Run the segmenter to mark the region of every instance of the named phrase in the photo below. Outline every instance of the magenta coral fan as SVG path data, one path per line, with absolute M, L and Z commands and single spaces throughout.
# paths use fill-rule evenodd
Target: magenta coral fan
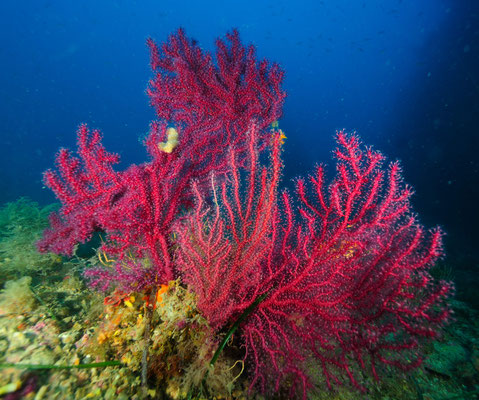
M 267 60 L 257 61 L 254 46 L 244 47 L 236 30 L 226 35 L 227 42 L 218 38 L 216 42 L 216 66 L 211 55 L 203 52 L 196 42 L 187 38 L 181 28 L 160 48 L 149 38 L 148 43 L 151 50 L 151 66 L 156 75 L 150 82 L 148 93 L 159 118 L 169 121 L 175 125 L 183 125 L 188 129 L 221 131 L 226 137 L 226 145 L 244 146 L 244 135 L 251 121 L 255 120 L 261 131 L 279 117 L 285 96 L 281 86 L 284 73 L 276 63 L 270 64 Z
M 230 150 L 230 179 L 214 190 L 214 206 L 207 207 L 203 195 L 198 190 L 196 210 L 179 228 L 179 264 L 185 279 L 197 294 L 200 309 L 214 327 L 221 327 L 250 305 L 259 295 L 268 294 L 242 327 L 242 339 L 246 349 L 246 358 L 251 364 L 251 386 L 266 392 L 277 392 L 285 382 L 290 382 L 290 395 L 306 397 L 307 390 L 312 387 L 311 365 L 319 365 L 328 388 L 347 380 L 359 389 L 363 388 L 358 370 L 368 371 L 377 379 L 379 366 L 392 365 L 404 370 L 419 365 L 422 357 L 416 353 L 420 337 L 435 337 L 450 311 L 443 303 L 452 287 L 448 282 L 433 282 L 428 270 L 442 253 L 441 234 L 439 228 L 426 233 L 411 212 L 409 200 L 412 190 L 402 182 L 398 163 L 391 163 L 387 175 L 381 167 L 383 155 L 370 149 L 362 150 L 357 137 L 340 132 L 337 136 L 338 147 L 335 152 L 338 162 L 336 178 L 327 186 L 322 166 L 317 168 L 308 188 L 303 179 L 297 181 L 298 212 L 302 221 L 297 221 L 289 194 L 283 191 L 279 205 L 276 196 L 280 165 L 278 139 L 273 147 L 270 168 L 261 167 L 258 161 L 254 125 L 251 130 L 246 180 L 241 181 L 234 153 Z
M 113 169 L 119 157 L 104 150 L 99 132 L 79 126 L 77 156 L 62 148 L 56 158 L 57 170 L 46 171 L 44 180 L 62 202 L 62 208 L 51 216 L 51 226 L 38 244 L 39 250 L 71 255 L 76 244 L 89 240 L 94 231 L 102 231 L 105 239 L 101 249 L 111 266 L 86 271 L 93 285 L 105 291 L 112 284 L 127 290 L 148 291 L 178 276 L 197 294 L 198 307 L 216 333 L 231 324 L 259 298 L 265 298 L 241 325 L 241 337 L 250 376 L 251 388 L 268 394 L 288 388 L 290 397 L 307 397 L 307 391 L 316 384 L 311 367 L 321 370 L 327 388 L 346 381 L 363 391 L 362 371 L 377 378 L 380 369 L 388 364 L 405 370 L 420 364 L 420 338 L 435 337 L 450 313 L 445 301 L 452 284 L 433 280 L 428 271 L 442 253 L 441 230 L 425 231 L 411 212 L 410 197 L 413 191 L 403 183 L 397 162 L 383 168 L 384 157 L 378 152 L 361 146 L 358 137 L 340 132 L 337 136 L 337 169 L 335 178 L 328 185 L 321 165 L 308 180 L 298 179 L 295 196 L 278 191 L 281 169 L 281 130 L 268 128 L 280 115 L 285 94 L 281 89 L 283 71 L 275 64 L 256 60 L 253 46 L 243 47 L 236 31 L 217 41 L 216 63 L 179 29 L 160 49 L 149 39 L 154 76 L 147 92 L 161 122 L 153 122 L 145 144 L 151 160 L 119 172 Z M 267 165 L 261 161 L 265 148 L 271 159 Z
M 95 231 L 104 232 L 106 242 L 101 249 L 116 263 L 115 268 L 91 270 L 87 273 L 92 279 L 95 286 L 105 289 L 115 282 L 127 287 L 141 288 L 167 282 L 176 276 L 170 253 L 173 221 L 181 211 L 191 205 L 191 183 L 196 180 L 201 187 L 210 171 L 215 171 L 219 178 L 226 170 L 226 147 L 233 145 L 239 153 L 245 150 L 248 123 L 253 118 L 263 128 L 279 117 L 285 95 L 281 88 L 283 73 L 277 65 L 256 60 L 253 47 L 246 48 L 241 44 L 237 31 L 227 35 L 228 42 L 217 39 L 217 66 L 213 63 L 211 55 L 204 52 L 180 30 L 169 38 L 161 53 L 152 40 L 148 41 L 155 78 L 150 82 L 149 94 L 158 116 L 163 122 L 153 122 L 145 144 L 152 160 L 141 165 L 133 165 L 124 171 L 115 171 L 112 166 L 118 162 L 119 156 L 105 152 L 99 131 L 89 132 L 84 124 L 78 130 L 78 157 L 74 157 L 68 150 L 62 149 L 56 157 L 57 171 L 49 170 L 44 174 L 44 183 L 52 189 L 62 204 L 60 211 L 50 216 L 51 225 L 38 245 L 39 250 L 72 255 L 75 245 L 89 240 Z M 148 257 L 152 264 L 144 273 L 140 283 L 138 262 L 122 261 L 130 254 L 138 258 Z M 160 145 L 168 140 L 167 123 L 175 125 L 178 143 L 166 149 Z M 264 148 L 270 137 L 270 131 L 262 129 L 260 135 Z

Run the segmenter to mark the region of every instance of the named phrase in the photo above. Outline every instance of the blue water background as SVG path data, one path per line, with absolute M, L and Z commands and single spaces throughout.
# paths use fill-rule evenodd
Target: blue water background
M 390 159 L 401 159 L 407 182 L 415 187 L 414 208 L 428 227 L 439 224 L 447 233 L 447 248 L 455 273 L 473 288 L 479 281 L 477 277 L 479 231 L 479 138 L 479 0 L 400 0 L 248 1 L 235 2 L 211 1 L 20 1 L 2 0 L 0 6 L 0 134 L 2 146 L 0 160 L 0 204 L 27 195 L 43 204 L 54 202 L 53 194 L 42 187 L 41 173 L 52 165 L 58 147 L 74 147 L 76 127 L 83 122 L 103 130 L 106 149 L 120 153 L 123 169 L 132 162 L 141 163 L 146 154 L 138 139 L 148 130 L 149 121 L 155 117 L 144 92 L 150 75 L 145 39 L 150 36 L 160 42 L 181 26 L 207 50 L 214 50 L 214 39 L 234 27 L 239 29 L 243 41 L 257 45 L 259 56 L 279 62 L 286 71 L 285 89 L 289 92 L 280 126 L 286 132 L 284 185 L 291 187 L 291 177 L 308 174 L 316 162 L 330 163 L 336 129 L 357 130 L 364 142 L 382 150 Z

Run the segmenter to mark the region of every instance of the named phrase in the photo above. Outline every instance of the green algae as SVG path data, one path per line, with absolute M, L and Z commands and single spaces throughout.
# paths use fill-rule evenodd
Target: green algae
M 35 243 L 41 236 L 43 231 L 48 225 L 48 215 L 57 207 L 51 206 L 45 207 L 41 207 L 30 199 L 23 197 L 14 202 L 7 203 L 4 207 L 0 209 L 0 282 L 21 277 L 25 275 L 44 275 L 61 263 L 61 257 L 51 253 L 47 254 L 42 254 L 37 251 Z
M 43 370 L 66 369 L 80 369 L 99 368 L 103 368 L 113 366 L 120 366 L 123 364 L 118 361 L 107 361 L 105 362 L 101 362 L 91 363 L 72 365 L 64 365 L 48 364 L 50 365 L 41 364 L 5 363 L 0 363 L 0 369 L 11 368 L 21 369 L 38 370 Z
M 0 315 L 13 313 L 20 314 L 31 312 L 35 306 L 35 297 L 30 287 L 32 278 L 28 276 L 25 276 L 16 280 L 11 280 L 6 282 L 3 290 L 0 294 Z

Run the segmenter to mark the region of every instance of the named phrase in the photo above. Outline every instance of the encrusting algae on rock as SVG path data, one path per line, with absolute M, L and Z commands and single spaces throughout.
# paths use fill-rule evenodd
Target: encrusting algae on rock
M 105 296 L 90 290 L 78 275 L 86 266 L 102 261 L 96 256 L 86 260 L 77 257 L 67 260 L 51 253 L 45 255 L 37 253 L 34 245 L 22 256 L 26 242 L 22 235 L 28 231 L 32 238 L 38 237 L 45 224 L 46 214 L 40 213 L 30 201 L 22 199 L 17 203 L 12 203 L 3 209 L 5 223 L 12 227 L 0 240 L 0 251 L 6 248 L 9 254 L 19 254 L 18 262 L 29 265 L 29 259 L 39 258 L 48 271 L 55 270 L 54 274 L 43 274 L 31 269 L 32 276 L 23 275 L 28 269 L 13 270 L 7 267 L 8 257 L 0 265 L 0 273 L 5 287 L 0 294 L 0 377 L 0 390 L 26 398 L 45 399 L 128 399 L 155 398 L 161 394 L 174 399 L 187 398 L 189 390 L 200 385 L 219 341 L 197 309 L 195 295 L 175 281 L 159 286 L 154 296 L 136 292 L 127 293 L 118 289 Z M 242 369 L 235 366 L 235 359 L 220 358 L 214 368 L 210 370 L 205 386 L 217 398 L 231 398 L 236 376 Z M 149 391 L 143 392 L 140 376 L 145 347 L 146 310 L 152 310 L 149 335 L 148 374 Z M 123 365 L 107 368 L 74 368 L 110 360 L 119 360 Z M 44 369 L 49 372 L 35 372 L 20 365 Z M 234 398 L 241 398 L 244 389 L 236 389 Z M 28 229 L 28 218 L 38 219 Z M 12 228 L 21 222 L 23 228 Z
M 32 311 L 35 305 L 35 299 L 32 291 L 30 287 L 32 279 L 30 276 L 25 276 L 17 280 L 5 282 L 4 290 L 0 294 L 0 316 L 10 313 L 23 314 Z
M 231 398 L 235 377 L 233 373 L 241 367 L 235 368 L 235 361 L 221 357 L 212 369 L 208 365 L 218 344 L 206 321 L 199 313 L 196 307 L 195 295 L 180 285 L 178 280 L 161 286 L 155 296 L 155 304 L 150 304 L 138 292 L 124 297 L 119 301 L 106 301 L 104 311 L 99 325 L 88 339 L 83 341 L 82 348 L 93 358 L 109 358 L 118 359 L 127 366 L 130 371 L 138 373 L 142 370 L 142 358 L 145 346 L 145 331 L 147 324 L 144 316 L 149 306 L 153 311 L 150 323 L 148 361 L 148 376 L 150 382 L 162 383 L 155 388 L 155 392 L 163 392 L 174 399 L 187 398 L 189 391 L 200 386 L 203 379 L 207 376 L 205 384 L 210 393 L 215 393 L 216 398 Z M 115 298 L 114 294 L 108 298 Z
M 35 243 L 41 236 L 42 232 L 48 225 L 48 221 L 47 216 L 56 206 L 41 207 L 36 203 L 25 197 L 23 197 L 14 202 L 9 202 L 0 209 L 0 280 L 20 278 L 24 275 L 34 275 L 45 274 L 51 271 L 61 263 L 61 257 L 52 253 L 42 254 L 37 251 Z

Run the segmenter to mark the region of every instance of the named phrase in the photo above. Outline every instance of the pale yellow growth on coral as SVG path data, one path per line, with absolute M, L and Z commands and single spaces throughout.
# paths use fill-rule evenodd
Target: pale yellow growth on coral
M 227 370 L 231 370 L 239 363 L 241 363 L 241 370 L 237 376 L 232 380 L 231 384 L 239 378 L 242 374 L 244 370 L 244 361 L 242 360 L 238 360 Z
M 287 138 L 283 131 L 284 130 L 279 129 L 279 122 L 280 121 L 276 120 L 272 122 L 271 127 L 272 138 L 274 139 L 274 138 L 276 134 L 279 136 L 279 140 L 281 144 L 285 144 L 284 139 L 286 139 Z
M 101 264 L 108 267 L 111 267 L 112 265 L 107 263 L 113 263 L 116 261 L 112 259 L 109 259 L 105 252 L 98 252 L 97 256 Z M 103 255 L 103 259 L 102 257 Z
M 13 382 L 10 383 L 0 387 L 0 395 L 3 395 L 14 392 L 21 388 L 22 384 L 21 380 L 18 379 Z
M 281 144 L 284 144 L 285 143 L 284 140 L 285 139 L 287 138 L 284 133 L 280 128 L 278 131 L 279 135 L 280 133 L 279 139 Z
M 160 142 L 158 145 L 159 150 L 163 151 L 167 153 L 170 153 L 177 147 L 178 143 L 178 133 L 176 129 L 171 127 L 167 129 L 167 142 Z
M 279 140 L 282 145 L 286 142 L 283 140 L 287 138 L 283 131 L 284 130 L 278 129 L 273 129 L 271 130 L 272 134 L 272 139 L 274 139 L 275 135 L 277 135 L 279 136 Z

